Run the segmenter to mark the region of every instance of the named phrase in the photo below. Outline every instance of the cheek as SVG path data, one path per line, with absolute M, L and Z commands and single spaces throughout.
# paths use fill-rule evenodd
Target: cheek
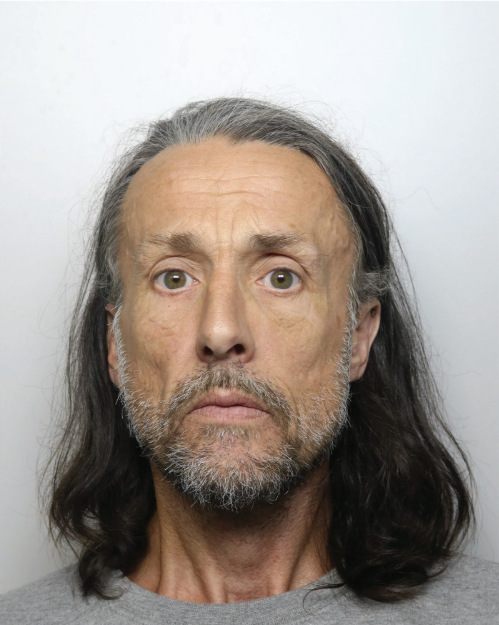
M 310 306 L 308 302 L 304 303 L 293 300 L 291 302 L 269 297 L 264 300 L 259 302 L 259 316 L 263 317 L 274 333 L 282 338 L 291 336 L 297 332 L 302 332 L 303 326 L 307 324 L 307 319 L 310 314 Z M 249 320 L 251 324 L 251 315 L 249 315 Z
M 278 315 L 269 316 L 266 323 L 260 325 L 260 334 L 257 340 L 261 347 L 262 361 L 269 373 L 278 376 L 293 393 L 317 388 L 332 371 L 331 363 L 341 352 L 343 341 L 343 315 L 326 315 L 309 307 L 308 315 L 294 316 L 292 323 L 288 316 L 282 323 Z
M 188 361 L 192 362 L 192 355 L 195 351 L 195 333 L 188 315 L 182 314 L 167 306 L 159 310 L 148 310 L 145 305 L 142 310 L 138 306 L 130 321 L 128 335 L 131 340 L 126 340 L 127 350 L 132 369 L 146 382 L 149 387 L 154 387 L 162 396 L 189 370 Z

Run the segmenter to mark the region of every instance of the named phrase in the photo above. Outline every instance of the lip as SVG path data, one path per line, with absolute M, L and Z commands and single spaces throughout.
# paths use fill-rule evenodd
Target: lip
M 198 400 L 189 411 L 189 415 L 198 416 L 204 416 L 208 418 L 214 418 L 218 420 L 245 420 L 252 419 L 264 416 L 268 416 L 268 412 L 264 404 L 245 395 L 237 391 L 218 392 L 210 392 Z

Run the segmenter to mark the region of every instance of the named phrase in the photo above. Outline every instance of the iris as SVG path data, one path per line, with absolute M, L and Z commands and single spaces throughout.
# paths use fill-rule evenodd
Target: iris
M 293 275 L 291 271 L 285 270 L 277 270 L 272 273 L 270 280 L 272 285 L 276 288 L 282 289 L 286 289 L 290 288 L 293 284 Z

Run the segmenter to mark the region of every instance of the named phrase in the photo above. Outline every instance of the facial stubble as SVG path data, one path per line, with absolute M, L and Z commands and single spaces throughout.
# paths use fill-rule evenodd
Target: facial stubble
M 332 364 L 332 373 L 321 386 L 318 393 L 306 396 L 295 402 L 297 409 L 293 412 L 285 393 L 275 382 L 250 372 L 238 361 L 225 364 L 216 362 L 194 371 L 175 386 L 169 400 L 155 400 L 149 395 L 147 385 L 140 385 L 138 371 L 132 371 L 121 335 L 119 309 L 113 323 L 119 366 L 120 396 L 130 433 L 136 438 L 144 453 L 158 470 L 185 498 L 201 507 L 223 509 L 238 512 L 259 502 L 275 502 L 289 493 L 306 478 L 310 471 L 330 454 L 341 430 L 347 422 L 351 347 L 351 323 L 345 328 L 341 353 Z M 233 425 L 217 423 L 191 425 L 186 417 L 196 402 L 207 393 L 218 389 L 235 390 L 263 404 L 271 418 L 272 442 L 266 442 L 266 431 L 252 423 Z M 258 454 L 252 450 L 258 444 Z

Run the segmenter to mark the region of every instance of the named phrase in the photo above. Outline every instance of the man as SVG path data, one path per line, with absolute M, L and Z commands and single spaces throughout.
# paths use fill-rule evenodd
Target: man
M 319 127 L 293 112 L 251 99 L 221 99 L 189 105 L 151 126 L 147 137 L 118 162 L 104 195 L 69 341 L 67 421 L 52 463 L 50 517 L 54 537 L 67 540 L 78 553 L 78 564 L 5 596 L 0 612 L 2 623 L 376 623 L 499 623 L 499 566 L 459 555 L 458 549 L 474 516 L 467 486 L 452 454 L 467 462 L 442 419 L 438 395 L 429 370 L 416 315 L 393 264 L 391 223 L 379 194 L 352 158 Z

